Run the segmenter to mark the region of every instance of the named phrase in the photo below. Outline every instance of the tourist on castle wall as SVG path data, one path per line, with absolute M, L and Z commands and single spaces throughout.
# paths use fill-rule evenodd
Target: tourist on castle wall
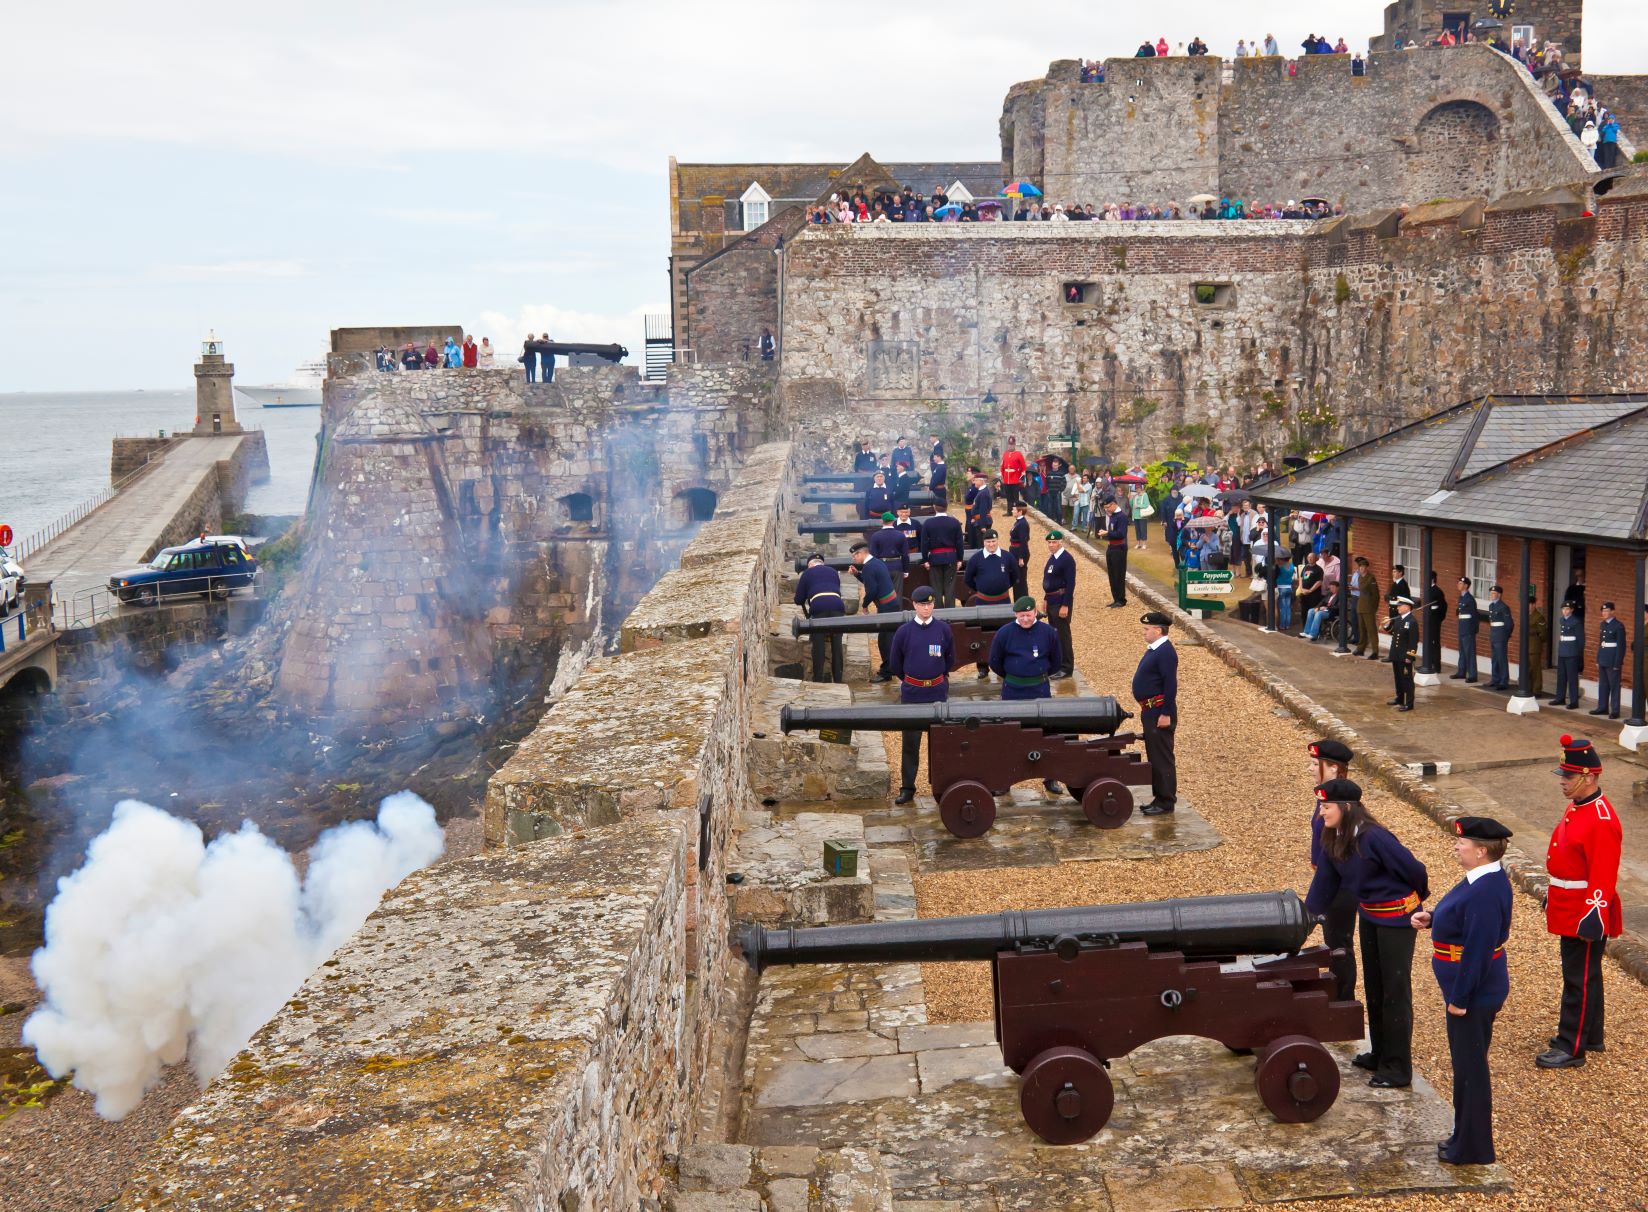
M 537 381 L 537 355 L 535 347 L 536 339 L 534 334 L 528 333 L 523 344 L 523 351 L 518 360 L 525 368 L 526 382 L 532 383 Z
M 1272 34 L 1267 33 L 1264 39 L 1263 44 L 1262 51 L 1265 56 L 1276 56 L 1280 54 L 1279 45 Z
M 424 351 L 423 359 L 426 369 L 437 369 L 442 363 L 443 357 L 441 352 L 432 339 Z
M 1242 59 L 1248 57 L 1249 51 L 1245 40 L 1239 39 L 1233 56 L 1238 59 Z
M 476 369 L 479 364 L 479 348 L 472 336 L 466 334 L 462 348 L 462 365 L 468 369 Z
M 478 353 L 478 366 L 482 369 L 492 369 L 494 365 L 495 353 L 494 347 L 490 343 L 489 338 L 483 336 Z

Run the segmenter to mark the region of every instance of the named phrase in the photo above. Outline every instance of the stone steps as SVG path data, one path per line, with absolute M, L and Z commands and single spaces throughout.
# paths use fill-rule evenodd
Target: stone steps
M 877 1150 L 864 1148 L 821 1149 L 803 1146 L 756 1146 L 707 1143 L 690 1148 L 676 1159 L 677 1190 L 664 1201 L 667 1212 L 893 1212 L 892 1186 Z

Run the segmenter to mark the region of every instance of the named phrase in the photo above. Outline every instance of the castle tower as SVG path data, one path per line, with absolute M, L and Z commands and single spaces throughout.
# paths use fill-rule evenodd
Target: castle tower
M 238 434 L 243 431 L 236 418 L 232 387 L 233 365 L 225 361 L 222 344 L 213 331 L 202 343 L 202 356 L 194 368 L 197 385 L 197 414 L 193 433 L 200 435 L 223 434 Z

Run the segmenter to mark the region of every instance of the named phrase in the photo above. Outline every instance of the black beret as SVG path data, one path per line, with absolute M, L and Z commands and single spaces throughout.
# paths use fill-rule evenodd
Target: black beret
M 807 564 L 820 563 L 824 562 L 824 556 L 815 552 L 808 556 Z
M 986 529 L 981 534 L 981 539 L 995 539 L 998 537 L 997 532 L 993 529 Z
M 1348 779 L 1332 779 L 1318 785 L 1315 789 L 1316 798 L 1320 801 L 1329 802 L 1361 802 L 1362 790 L 1358 784 Z
M 1325 738 L 1309 743 L 1308 750 L 1311 756 L 1327 761 L 1348 765 L 1354 758 L 1353 751 L 1343 743 L 1333 738 Z
M 1140 616 L 1140 620 L 1142 624 L 1159 627 L 1165 629 L 1169 628 L 1172 622 L 1171 617 L 1164 612 L 1156 611 L 1149 611 Z
M 924 602 L 934 600 L 935 594 L 933 590 L 927 586 L 920 586 L 915 589 L 911 595 L 912 602 Z
M 1491 818 L 1471 816 L 1458 818 L 1454 823 L 1457 835 L 1475 840 L 1487 841 L 1508 839 L 1513 835 L 1511 831 L 1499 822 Z
M 850 549 L 850 553 L 855 553 L 868 550 L 868 542 L 860 541 L 851 545 Z

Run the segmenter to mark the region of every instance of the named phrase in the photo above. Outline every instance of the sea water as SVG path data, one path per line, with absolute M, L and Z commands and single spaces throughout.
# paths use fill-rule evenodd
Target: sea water
M 107 488 L 113 437 L 154 435 L 191 430 L 196 412 L 193 387 L 139 391 L 0 394 L 0 524 L 9 525 L 20 541 Z M 261 408 L 237 395 L 237 416 L 244 427 L 263 429 L 270 463 L 270 480 L 252 487 L 244 510 L 258 514 L 298 514 L 305 509 L 321 412 L 319 408 Z

